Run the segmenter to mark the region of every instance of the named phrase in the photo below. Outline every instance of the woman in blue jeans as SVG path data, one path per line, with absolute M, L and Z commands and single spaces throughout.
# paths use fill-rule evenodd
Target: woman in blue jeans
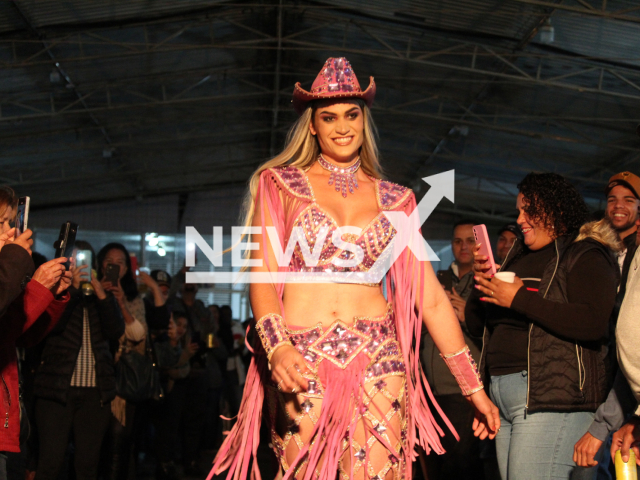
M 519 213 L 517 222 L 524 235 L 524 241 L 517 240 L 504 261 L 501 270 L 516 273 L 512 284 L 487 275 L 487 258 L 475 252 L 476 289 L 467 303 L 465 314 L 470 334 L 484 337 L 480 371 L 491 379 L 490 393 L 501 414 L 501 429 L 496 438 L 498 461 L 502 480 L 552 479 L 569 479 L 576 468 L 572 458 L 574 444 L 587 430 L 593 419 L 595 410 L 606 398 L 609 376 L 606 361 L 608 322 L 615 298 L 619 272 L 614 253 L 621 248 L 616 233 L 605 220 L 587 223 L 588 210 L 580 194 L 561 176 L 549 173 L 539 174 L 530 173 L 518 186 L 517 208 Z

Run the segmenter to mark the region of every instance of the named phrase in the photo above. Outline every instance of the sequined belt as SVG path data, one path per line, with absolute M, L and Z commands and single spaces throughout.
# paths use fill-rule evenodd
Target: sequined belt
M 336 321 L 324 331 L 321 324 L 302 330 L 287 328 L 290 339 L 295 348 L 302 354 L 311 370 L 317 373 L 320 362 L 326 360 L 345 370 L 353 360 L 360 354 L 366 355 L 370 360 L 367 366 L 365 376 L 366 382 L 387 375 L 405 373 L 405 367 L 396 332 L 394 312 L 390 305 L 385 315 L 377 317 L 354 317 L 354 322 L 349 325 L 340 320 Z M 311 385 L 309 393 L 314 393 L 315 385 Z

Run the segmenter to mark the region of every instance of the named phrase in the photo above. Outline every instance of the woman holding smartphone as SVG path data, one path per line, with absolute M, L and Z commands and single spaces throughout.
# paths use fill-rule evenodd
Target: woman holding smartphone
M 376 90 L 373 79 L 363 92 L 347 59 L 329 58 L 309 91 L 295 85 L 293 105 L 300 117 L 290 131 L 285 151 L 258 168 L 251 178 L 247 199 L 245 224 L 263 233 L 250 237 L 258 246 L 251 257 L 254 265 L 250 271 L 267 277 L 277 271 L 306 276 L 309 282 L 257 283 L 250 284 L 250 298 L 260 342 L 248 373 L 237 423 L 219 450 L 210 477 L 227 469 L 245 479 L 253 456 L 253 470 L 258 469 L 256 453 L 263 399 L 267 400 L 273 448 L 279 459 L 284 479 L 410 479 L 416 444 L 442 452 L 433 417 L 427 406 L 417 355 L 422 321 L 462 384 L 464 394 L 476 409 L 476 435 L 493 437 L 498 427 L 497 410 L 485 394 L 453 310 L 428 261 L 420 262 L 405 248 L 386 276 L 386 298 L 382 284 L 366 278 L 376 260 L 392 253 L 391 239 L 418 232 L 398 231 L 391 225 L 385 211 L 408 215 L 417 207 L 411 190 L 382 179 L 370 108 Z M 302 234 L 320 254 L 317 264 L 308 263 L 298 244 L 285 267 L 275 252 L 283 252 L 293 235 Z M 339 238 L 361 248 L 363 256 L 335 245 Z
M 109 406 L 116 394 L 113 361 L 109 346 L 109 341 L 116 341 L 124 333 L 124 324 L 120 311 L 114 298 L 95 277 L 91 278 L 90 269 L 92 265 L 84 265 L 78 268 L 72 264 L 72 284 L 69 290 L 71 299 L 60 321 L 45 340 L 40 365 L 34 379 L 34 394 L 36 398 L 36 423 L 38 428 L 39 448 L 37 478 L 56 480 L 62 468 L 68 443 L 72 430 L 75 441 L 75 470 L 78 479 L 96 478 L 101 448 L 111 414 Z M 75 241 L 76 248 L 93 252 L 91 245 L 82 241 Z M 90 282 L 92 289 L 80 288 L 83 282 Z
M 620 247 L 618 237 L 606 220 L 587 223 L 588 211 L 580 193 L 560 175 L 549 173 L 530 173 L 520 183 L 516 206 L 519 214 L 517 222 L 524 235 L 524 241 L 517 240 L 504 260 L 500 271 L 515 272 L 514 283 L 504 282 L 485 273 L 488 269 L 487 257 L 479 254 L 479 245 L 475 249 L 476 288 L 465 309 L 467 326 L 471 334 L 483 338 L 483 354 L 479 369 L 490 382 L 491 397 L 500 410 L 501 429 L 496 438 L 498 463 L 503 480 L 542 479 L 568 479 L 575 467 L 572 457 L 574 444 L 589 428 L 597 408 L 605 399 L 608 392 L 608 369 L 605 363 L 609 317 L 614 304 L 619 270 L 614 254 Z
M 105 289 L 113 294 L 121 310 L 125 326 L 124 332 L 119 341 L 119 347 L 114 359 L 117 363 L 122 352 L 133 349 L 142 355 L 146 354 L 148 334 L 149 328 L 162 329 L 168 326 L 170 314 L 165 305 L 165 300 L 157 283 L 145 273 L 145 281 L 154 295 L 154 303 L 147 302 L 139 295 L 131 264 L 131 258 L 125 246 L 119 243 L 109 243 L 100 250 L 97 257 L 98 275 Z M 109 440 L 110 453 L 108 480 L 117 480 L 126 478 L 132 453 L 132 440 L 135 410 L 135 405 L 117 396 L 111 402 L 112 415 Z

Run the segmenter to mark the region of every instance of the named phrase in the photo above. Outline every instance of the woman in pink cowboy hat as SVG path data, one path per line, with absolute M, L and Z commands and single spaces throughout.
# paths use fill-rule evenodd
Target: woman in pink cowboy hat
M 372 76 L 368 88 L 362 91 L 349 62 L 344 58 L 329 58 L 308 92 L 296 83 L 292 103 L 300 118 L 291 128 L 284 151 L 258 168 L 251 178 L 245 206 L 245 225 L 253 227 L 250 275 L 274 279 L 250 284 L 250 299 L 260 340 L 247 376 L 239 419 L 219 451 L 210 476 L 229 470 L 228 479 L 246 478 L 251 468 L 252 478 L 260 478 L 256 456 L 262 412 L 272 431 L 272 446 L 280 462 L 285 479 L 353 479 L 410 479 L 416 445 L 442 453 L 439 437 L 442 433 L 428 408 L 425 391 L 431 394 L 418 362 L 421 322 L 424 322 L 465 395 L 476 408 L 475 434 L 493 439 L 500 423 L 497 409 L 487 397 L 452 308 L 428 261 L 419 261 L 399 238 L 408 233 L 398 231 L 389 219 L 393 213 L 408 217 L 417 205 L 411 189 L 383 180 L 370 110 L 376 90 Z

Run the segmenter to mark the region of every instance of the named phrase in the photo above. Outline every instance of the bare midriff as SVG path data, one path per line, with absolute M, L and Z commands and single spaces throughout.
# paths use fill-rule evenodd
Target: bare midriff
M 379 287 L 351 284 L 323 283 L 321 284 L 286 284 L 283 299 L 286 323 L 290 326 L 306 328 L 320 324 L 324 327 L 328 327 L 337 320 L 341 320 L 347 324 L 351 324 L 355 316 L 380 316 L 385 314 L 387 309 L 387 302 Z

